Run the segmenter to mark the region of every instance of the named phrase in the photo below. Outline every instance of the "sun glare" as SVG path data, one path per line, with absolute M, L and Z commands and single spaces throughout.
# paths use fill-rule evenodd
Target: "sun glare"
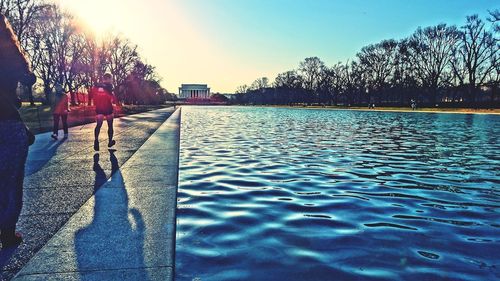
M 75 14 L 75 15 L 82 23 L 82 25 L 88 28 L 97 36 L 101 36 L 106 33 L 106 32 L 117 28 L 119 24 L 117 21 L 118 18 L 117 13 L 117 8 L 119 4 L 119 1 L 85 0 L 87 1 L 60 1 L 62 7 Z

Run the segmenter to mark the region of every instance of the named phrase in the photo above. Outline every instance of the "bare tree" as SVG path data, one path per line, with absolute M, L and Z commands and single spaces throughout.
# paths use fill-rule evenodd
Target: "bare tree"
M 245 84 L 246 85 L 242 85 L 238 86 L 236 90 L 235 91 L 236 94 L 244 94 L 248 91 L 249 87 Z
M 59 16 L 60 11 L 56 5 L 45 5 L 36 15 L 36 19 L 30 29 L 29 42 L 29 47 L 31 59 L 34 71 L 38 78 L 42 80 L 44 95 L 45 93 L 45 103 L 49 103 L 50 99 L 50 95 L 52 91 L 56 73 L 56 61 L 57 59 L 54 39 L 52 35 L 56 26 L 55 22 Z
M 498 35 L 499 33 L 500 11 L 491 11 L 488 20 L 492 24 L 489 29 L 477 16 L 467 17 L 466 23 L 460 30 L 455 27 L 444 24 L 418 29 L 408 38 L 398 41 L 391 39 L 363 47 L 357 55 L 357 60 L 343 64 L 339 63 L 329 68 L 317 57 L 310 57 L 301 62 L 296 71 L 288 71 L 278 74 L 273 84 L 274 90 L 258 91 L 258 80 L 248 87 L 238 89 L 237 101 L 258 104 L 262 103 L 305 102 L 313 101 L 354 104 L 373 102 L 372 96 L 378 97 L 380 102 L 387 104 L 391 103 L 408 104 L 411 99 L 429 103 L 444 101 L 462 102 L 463 90 L 466 85 L 473 94 L 471 100 L 486 86 L 491 93 L 491 101 L 496 101 L 500 82 L 499 43 Z M 300 97 L 296 93 L 303 93 Z M 440 93 L 441 99 L 437 98 Z
M 304 84 L 304 89 L 309 92 L 310 96 L 314 99 L 316 96 L 319 86 L 322 74 L 326 67 L 323 61 L 322 61 L 317 57 L 310 57 L 301 62 L 300 61 L 298 72 L 302 76 L 302 80 Z
M 394 40 L 384 40 L 382 42 L 364 47 L 362 49 L 357 55 L 359 61 L 359 65 L 365 73 L 370 88 L 368 93 L 369 95 L 368 99 L 371 100 L 371 95 L 374 93 L 382 94 L 387 87 L 392 75 L 394 74 L 395 66 L 395 62 L 397 54 L 397 42 Z
M 347 64 L 344 64 L 340 62 L 339 62 L 330 68 L 333 74 L 332 80 L 331 91 L 332 89 L 333 104 L 337 104 L 342 97 L 346 92 L 348 80 L 348 73 Z
M 4 14 L 9 20 L 15 33 L 17 36 L 23 50 L 26 51 L 28 50 L 28 35 L 29 29 L 33 24 L 36 19 L 37 12 L 44 6 L 44 1 L 38 0 L 0 0 L 0 13 Z
M 81 42 L 82 46 L 80 58 L 79 57 L 77 68 L 79 74 L 78 76 L 79 84 L 80 88 L 86 88 L 88 95 L 87 103 L 88 102 L 89 107 L 92 103 L 92 97 L 89 90 L 92 86 L 96 84 L 99 76 L 98 72 L 99 60 L 99 54 L 100 50 L 98 42 L 93 34 L 86 32 L 81 32 L 77 37 Z
M 492 33 L 485 28 L 485 23 L 476 15 L 468 16 L 465 25 L 461 27 L 460 35 L 460 39 L 454 50 L 453 59 L 451 60 L 454 74 L 458 78 L 460 85 L 467 85 L 468 102 L 475 102 L 478 92 L 478 88 L 485 83 L 488 76 L 495 68 L 498 63 L 499 46 Z
M 277 99 L 280 103 L 285 104 L 291 104 L 295 102 L 301 102 L 303 92 L 302 89 L 302 80 L 300 75 L 295 70 L 291 70 L 278 74 L 273 83 L 273 87 L 277 90 Z
M 263 77 L 256 79 L 250 86 L 250 90 L 259 90 L 264 89 L 268 87 L 269 87 L 269 81 L 267 77 Z
M 0 0 L 0 12 L 6 16 L 11 24 L 13 29 L 16 34 L 21 46 L 22 50 L 30 55 L 32 50 L 29 49 L 29 33 L 36 19 L 37 14 L 43 6 L 43 2 L 36 0 Z M 35 105 L 32 90 L 33 85 L 37 80 L 34 76 L 27 85 L 23 85 L 27 93 L 31 105 Z
M 117 34 L 107 43 L 108 50 L 103 50 L 103 55 L 109 55 L 107 63 L 111 72 L 114 77 L 115 87 L 122 85 L 126 81 L 127 77 L 131 72 L 136 64 L 139 60 L 139 55 L 137 51 L 137 45 L 131 43 L 129 39 L 125 38 L 121 34 Z M 105 62 L 101 58 L 101 63 Z
M 50 82 L 52 86 L 59 85 L 66 91 L 71 92 L 71 104 L 76 105 L 74 81 L 74 73 L 77 62 L 80 57 L 82 52 L 80 43 L 73 39 L 76 33 L 76 28 L 73 17 L 71 14 L 61 11 L 59 7 L 53 6 L 51 15 L 46 18 L 46 29 L 40 31 L 45 32 L 40 36 L 45 37 L 47 47 L 50 53 L 50 57 L 47 61 L 51 60 L 54 65 L 51 80 Z
M 80 30 L 76 30 L 69 38 L 69 43 L 67 47 L 66 58 L 65 81 L 65 87 L 70 91 L 71 97 L 71 104 L 74 105 L 81 103 L 77 98 L 77 94 L 80 90 L 80 89 L 85 87 L 90 79 L 88 75 L 87 67 L 85 59 L 86 47 L 87 46 L 86 39 L 87 39 L 84 33 L 78 31 Z
M 446 24 L 438 24 L 440 25 L 424 28 L 418 28 L 410 39 L 410 46 L 412 63 L 416 70 L 416 74 L 424 87 L 430 90 L 430 102 L 437 102 L 437 93 L 438 87 L 442 86 L 446 82 L 444 78 L 444 72 L 450 65 L 450 61 L 452 58 L 454 46 L 459 39 L 459 34 L 455 26 L 446 26 Z
M 273 83 L 273 86 L 277 88 L 285 88 L 290 89 L 299 88 L 302 84 L 300 77 L 295 70 L 290 70 L 292 71 L 288 71 L 281 73 L 278 74 Z
M 144 81 L 154 81 L 158 83 L 161 81 L 159 80 L 161 80 L 157 74 L 156 69 L 155 67 L 151 65 L 138 60 L 135 65 L 133 69 L 133 74 L 141 80 Z
M 488 19 L 493 25 L 493 30 L 495 33 L 499 33 L 500 31 L 500 10 L 496 9 L 495 10 L 489 11 L 490 16 Z
M 368 81 L 366 73 L 357 61 L 352 61 L 346 69 L 347 75 L 347 91 L 349 94 L 348 103 L 354 103 L 358 104 L 368 102 L 370 101 L 366 99 L 368 96 L 369 90 Z
M 418 94 L 420 91 L 415 90 L 420 87 L 417 80 L 416 67 L 413 65 L 414 61 L 412 58 L 412 54 L 410 46 L 410 39 L 402 39 L 398 44 L 395 58 L 394 67 L 394 72 L 391 80 L 391 84 L 398 98 L 400 104 L 408 103 L 410 99 L 418 100 L 419 97 Z

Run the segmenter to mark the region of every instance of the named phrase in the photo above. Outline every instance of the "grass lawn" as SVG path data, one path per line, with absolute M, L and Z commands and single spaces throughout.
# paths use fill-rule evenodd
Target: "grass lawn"
M 51 131 L 53 125 L 52 110 L 50 106 L 38 104 L 38 103 L 34 106 L 30 106 L 29 103 L 23 103 L 23 105 L 19 111 L 23 120 L 33 133 L 37 134 L 38 133 Z M 93 106 L 79 105 L 81 106 L 73 106 L 69 109 L 71 110 L 68 116 L 68 123 L 69 127 L 95 122 L 95 110 Z M 128 115 L 153 110 L 161 108 L 168 107 L 167 105 L 123 105 L 115 108 L 115 117 L 120 117 Z M 58 127 L 62 129 L 61 122 Z

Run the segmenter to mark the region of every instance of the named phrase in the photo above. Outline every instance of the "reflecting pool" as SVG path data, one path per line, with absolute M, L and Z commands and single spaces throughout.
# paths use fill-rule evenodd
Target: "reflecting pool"
M 176 263 L 176 280 L 454 280 L 492 280 L 500 278 L 500 116 L 486 115 L 447 114 L 245 107 L 200 107 L 182 107 L 180 171 L 177 218 Z

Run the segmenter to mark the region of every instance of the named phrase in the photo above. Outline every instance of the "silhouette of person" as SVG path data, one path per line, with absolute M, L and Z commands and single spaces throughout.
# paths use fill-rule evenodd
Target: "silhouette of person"
M 16 36 L 4 15 L 0 14 L 0 180 L 0 240 L 4 249 L 22 243 L 22 235 L 15 232 L 22 206 L 23 184 L 25 166 L 29 145 L 34 142 L 34 135 L 30 133 L 21 118 L 18 109 L 21 105 L 20 100 L 15 93 L 19 82 L 27 83 L 33 80 L 29 64 L 21 50 Z
M 417 104 L 416 106 L 416 101 L 413 99 L 411 99 L 411 106 L 412 110 L 416 110 Z
M 59 123 L 61 119 L 64 133 L 64 138 L 68 138 L 68 126 L 67 121 L 69 110 L 69 98 L 60 85 L 56 88 L 56 92 L 54 105 L 53 110 L 53 134 L 50 136 L 56 141 L 58 137 Z
M 94 141 L 94 150 L 99 152 L 99 135 L 102 125 L 105 117 L 108 125 L 108 147 L 112 147 L 116 143 L 113 139 L 113 124 L 114 114 L 113 103 L 116 103 L 116 99 L 113 93 L 112 78 L 111 74 L 107 73 L 103 75 L 103 76 L 100 82 L 94 86 L 91 90 L 94 102 L 96 113 L 96 125 L 94 133 L 95 138 Z

